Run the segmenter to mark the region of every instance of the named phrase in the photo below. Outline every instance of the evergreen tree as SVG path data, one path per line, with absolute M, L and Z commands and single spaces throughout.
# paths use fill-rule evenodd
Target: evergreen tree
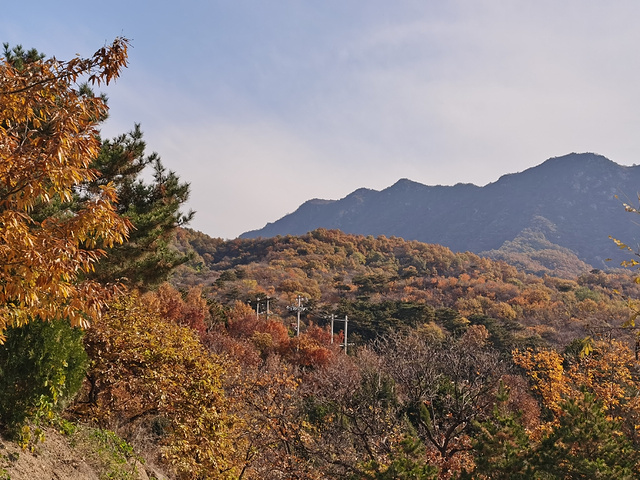
M 136 124 L 131 132 L 103 141 L 101 152 L 92 165 L 101 175 L 96 181 L 86 186 L 85 195 L 92 195 L 105 185 L 114 183 L 118 196 L 117 211 L 120 215 L 130 221 L 133 227 L 126 242 L 108 249 L 107 258 L 98 264 L 93 277 L 104 283 L 116 281 L 145 290 L 164 282 L 175 267 L 186 262 L 190 257 L 179 252 L 170 245 L 175 229 L 189 222 L 194 214 L 193 210 L 184 215 L 180 209 L 189 197 L 189 184 L 183 183 L 173 171 L 166 170 L 157 154 L 145 155 L 145 144 L 140 126 Z M 140 178 L 146 168 L 153 168 L 152 183 L 147 183 Z
M 602 405 L 592 394 L 585 392 L 582 398 L 575 400 L 570 400 L 564 404 L 564 414 L 559 419 L 559 424 L 541 443 L 530 460 L 538 478 L 565 479 L 592 479 L 629 480 L 639 478 L 638 461 L 638 454 L 627 437 L 621 432 L 618 424 L 607 417 Z
M 99 177 L 78 191 L 77 206 L 97 195 L 102 187 L 113 184 L 118 196 L 117 213 L 132 223 L 127 242 L 107 249 L 109 258 L 103 260 L 96 266 L 95 273 L 88 276 L 105 283 L 116 281 L 143 289 L 155 286 L 165 281 L 172 269 L 189 260 L 189 256 L 181 254 L 169 246 L 175 228 L 187 224 L 192 218 L 195 212 L 181 213 L 180 208 L 189 198 L 189 184 L 181 182 L 174 172 L 166 170 L 157 154 L 145 155 L 146 146 L 140 126 L 136 124 L 132 131 L 110 140 L 103 140 L 99 156 L 92 162 L 91 167 L 98 172 Z M 5 42 L 3 54 L 7 62 L 20 72 L 31 67 L 37 69 L 40 61 L 46 56 L 34 48 L 26 51 L 21 45 L 11 48 Z M 37 218 L 45 218 L 63 207 L 55 199 L 47 205 L 39 205 L 32 214 Z M 79 94 L 89 98 L 94 97 L 94 91 L 86 84 L 81 84 L 78 89 Z M 153 169 L 152 181 L 149 185 L 140 178 L 146 168 Z M 106 103 L 106 96 L 102 95 L 100 99 Z M 106 120 L 106 114 L 99 119 Z
M 390 455 L 391 462 L 385 468 L 375 462 L 371 462 L 365 465 L 364 471 L 357 474 L 353 478 L 368 480 L 434 480 L 438 478 L 439 472 L 437 467 L 428 464 L 425 458 L 425 449 L 423 444 L 414 436 L 411 430 L 399 446 L 399 448 Z
M 21 44 L 11 48 L 9 47 L 9 43 L 3 43 L 3 56 L 6 62 L 19 71 L 23 71 L 26 66 L 30 64 L 33 64 L 43 59 L 45 55 L 32 48 L 31 50 L 25 51 Z
M 132 131 L 102 142 L 99 154 L 89 166 L 98 174 L 97 178 L 76 189 L 76 200 L 71 209 L 78 210 L 91 200 L 97 198 L 103 188 L 110 184 L 114 186 L 118 197 L 116 208 L 118 214 L 130 222 L 131 228 L 127 242 L 116 246 L 103 247 L 108 253 L 108 258 L 102 260 L 88 277 L 104 283 L 118 282 L 144 289 L 155 286 L 164 281 L 175 267 L 187 261 L 189 257 L 170 247 L 170 242 L 176 228 L 189 222 L 195 213 L 182 214 L 180 207 L 187 201 L 189 194 L 189 185 L 182 182 L 174 172 L 166 170 L 157 154 L 145 155 L 145 144 L 140 127 L 137 123 Z M 38 72 L 46 55 L 35 49 L 25 50 L 21 45 L 11 48 L 5 42 L 3 55 L 7 64 L 27 77 L 31 71 Z M 69 210 L 69 206 L 55 197 L 32 207 L 32 215 L 36 220 L 43 220 L 50 216 L 63 214 Z M 87 83 L 77 85 L 78 96 L 93 100 L 94 92 Z M 153 170 L 152 181 L 146 184 L 141 177 L 147 167 Z M 96 117 L 96 124 L 106 119 L 106 110 Z M 106 104 L 106 98 L 103 94 L 99 100 Z

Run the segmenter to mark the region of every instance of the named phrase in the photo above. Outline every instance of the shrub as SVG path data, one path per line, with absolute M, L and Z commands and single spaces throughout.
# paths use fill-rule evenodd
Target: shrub
M 57 411 L 61 409 L 80 388 L 88 366 L 88 358 L 83 348 L 82 331 L 63 321 L 42 322 L 35 321 L 20 327 L 7 329 L 5 345 L 0 345 L 0 425 L 13 434 L 29 418 L 50 418 Z

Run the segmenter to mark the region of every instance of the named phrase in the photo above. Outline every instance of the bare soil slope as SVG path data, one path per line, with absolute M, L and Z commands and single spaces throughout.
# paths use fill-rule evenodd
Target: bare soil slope
M 48 429 L 45 434 L 45 441 L 36 445 L 31 449 L 23 449 L 14 442 L 0 438 L 0 480 L 100 480 L 106 478 L 114 478 L 132 480 L 166 479 L 167 477 L 151 468 L 144 465 L 134 458 L 125 458 L 110 450 L 87 429 L 82 428 L 70 435 L 63 435 L 52 429 Z

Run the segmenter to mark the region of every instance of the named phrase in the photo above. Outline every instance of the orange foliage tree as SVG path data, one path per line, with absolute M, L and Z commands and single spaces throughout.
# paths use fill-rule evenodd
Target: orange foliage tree
M 91 58 L 75 58 L 65 63 L 54 59 L 15 62 L 10 58 L 0 58 L 0 342 L 4 338 L 2 334 L 8 326 L 24 324 L 36 318 L 44 320 L 69 319 L 73 325 L 86 326 L 89 319 L 99 316 L 104 298 L 101 287 L 88 281 L 79 281 L 103 254 L 102 248 L 123 242 L 128 232 L 128 223 L 117 215 L 114 208 L 115 194 L 113 187 L 108 184 L 93 195 L 83 195 L 79 205 L 72 205 L 76 193 L 82 193 L 82 185 L 95 179 L 97 173 L 88 167 L 100 150 L 97 125 L 106 116 L 107 108 L 103 98 L 94 96 L 78 82 L 85 80 L 94 85 L 109 84 L 127 64 L 127 40 L 118 38 L 110 46 L 99 49 Z
M 188 290 L 184 296 L 175 288 L 167 283 L 163 283 L 159 287 L 154 296 L 156 307 L 164 319 L 171 320 L 180 325 L 189 327 L 196 331 L 196 332 L 204 342 L 209 331 L 210 315 L 206 299 L 203 298 L 201 288 L 199 287 L 193 287 Z
M 576 355 L 567 354 L 563 355 L 551 350 L 532 351 L 534 350 L 518 351 L 513 352 L 514 362 L 526 371 L 532 383 L 532 390 L 540 395 L 543 405 L 554 413 L 556 420 L 564 415 L 564 405 L 567 400 L 580 401 L 585 390 L 601 403 L 603 410 L 609 420 L 621 423 L 623 429 L 628 436 L 636 441 L 640 440 L 637 433 L 640 422 L 640 385 L 637 378 L 637 362 L 630 350 L 624 343 L 616 340 L 604 341 L 583 342 L 583 351 Z
M 143 432 L 153 437 L 161 447 L 165 460 L 175 468 L 179 478 L 238 478 L 234 452 L 243 448 L 242 439 L 238 435 L 234 446 L 229 441 L 237 420 L 232 413 L 222 386 L 222 377 L 225 369 L 234 369 L 232 364 L 208 352 L 192 329 L 162 316 L 162 297 L 152 292 L 140 297 L 133 293 L 112 303 L 109 312 L 86 332 L 85 343 L 91 362 L 86 390 L 76 403 L 75 411 L 112 428 L 117 427 L 126 435 Z

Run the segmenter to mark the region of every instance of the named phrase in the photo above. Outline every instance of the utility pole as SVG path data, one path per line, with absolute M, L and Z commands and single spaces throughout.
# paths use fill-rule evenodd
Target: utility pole
M 269 302 L 270 298 L 268 295 L 266 298 L 266 306 L 265 319 L 268 320 L 269 318 L 270 313 L 269 308 Z
M 264 314 L 267 321 L 271 314 L 269 310 L 269 302 L 271 298 L 271 297 L 267 296 L 266 297 L 262 299 L 259 297 L 256 298 L 256 319 L 259 319 L 259 315 Z M 261 312 L 260 309 L 260 305 L 264 300 L 266 303 L 266 307 L 265 311 Z
M 297 298 L 297 306 L 295 305 L 288 306 L 287 309 L 290 311 L 296 311 L 297 313 L 297 319 L 296 336 L 299 337 L 300 333 L 300 320 L 301 312 L 307 310 L 307 308 L 302 306 L 302 300 L 308 300 L 300 295 L 298 295 Z
M 331 330 L 331 344 L 335 343 L 334 342 L 334 323 L 335 315 L 333 314 L 331 314 L 330 318 L 331 322 L 330 326 Z
M 345 315 L 344 322 L 345 322 L 344 331 L 344 348 L 345 354 L 347 354 L 348 338 L 348 317 L 349 316 Z
M 347 348 L 349 344 L 348 341 L 348 316 L 345 315 L 344 319 L 335 318 L 335 315 L 332 314 L 330 317 L 331 325 L 331 344 L 335 343 L 334 342 L 334 321 L 344 321 L 344 343 L 339 346 L 343 346 L 345 354 L 347 354 Z

